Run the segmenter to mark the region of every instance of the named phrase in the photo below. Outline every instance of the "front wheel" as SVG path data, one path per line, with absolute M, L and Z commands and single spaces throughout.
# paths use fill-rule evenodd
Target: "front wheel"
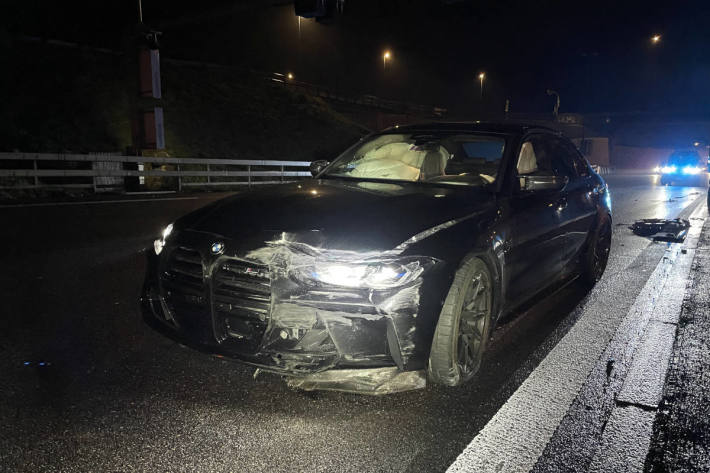
M 600 280 L 605 270 L 608 260 L 611 247 L 611 222 L 610 217 L 604 216 L 595 229 L 591 237 L 587 250 L 583 256 L 582 265 L 582 277 L 588 284 L 593 285 Z
M 467 256 L 455 274 L 453 282 L 445 300 L 435 331 L 429 360 L 428 373 L 431 380 L 437 383 L 452 386 L 460 385 L 472 378 L 480 367 L 489 336 L 493 303 L 493 279 L 487 266 L 479 257 Z

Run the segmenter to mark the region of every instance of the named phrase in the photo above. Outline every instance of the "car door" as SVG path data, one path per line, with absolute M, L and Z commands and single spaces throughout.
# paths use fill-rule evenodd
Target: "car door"
M 532 134 L 524 138 L 516 161 L 514 172 L 515 180 L 513 193 L 510 200 L 511 224 L 511 245 L 506 257 L 506 265 L 508 272 L 506 292 L 510 305 L 513 306 L 523 302 L 558 279 L 562 266 L 562 258 L 565 250 L 564 233 L 560 226 L 559 208 L 561 201 L 560 191 L 541 190 L 537 191 L 527 191 L 521 188 L 521 178 L 528 175 L 549 176 L 558 174 L 558 170 L 552 165 L 553 149 L 548 134 Z
M 576 266 L 576 258 L 582 250 L 586 242 L 590 231 L 594 225 L 597 212 L 594 193 L 595 187 L 593 178 L 586 163 L 573 144 L 564 137 L 552 137 L 553 157 L 553 167 L 557 168 L 557 173 L 568 176 L 569 182 L 561 192 L 560 204 L 558 208 L 560 225 L 564 233 L 565 249 L 562 259 L 564 269 L 574 270 Z

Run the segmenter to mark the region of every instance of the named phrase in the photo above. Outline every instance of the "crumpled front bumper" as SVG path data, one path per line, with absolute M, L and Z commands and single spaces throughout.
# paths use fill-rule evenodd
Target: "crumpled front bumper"
M 423 373 L 428 355 L 430 333 L 418 329 L 422 288 L 427 273 L 401 287 L 389 289 L 350 289 L 308 286 L 293 275 L 292 268 L 313 257 L 301 247 L 274 245 L 241 255 L 210 255 L 208 246 L 198 237 L 183 234 L 180 241 L 170 242 L 160 257 L 148 250 L 148 270 L 143 297 L 144 315 L 151 325 L 170 337 L 203 351 L 224 355 L 272 372 L 301 377 L 294 385 L 306 389 L 335 389 L 376 394 L 423 387 Z M 261 328 L 250 330 L 242 329 L 243 322 L 236 319 L 236 307 L 224 308 L 221 270 L 238 262 L 243 274 L 268 272 L 270 298 L 267 311 L 254 323 Z M 195 248 L 202 262 L 203 288 L 188 295 L 176 295 L 175 286 L 167 285 L 166 276 L 171 270 L 171 252 L 184 247 Z M 403 371 L 419 373 L 399 376 Z M 323 371 L 334 370 L 332 374 L 324 376 Z

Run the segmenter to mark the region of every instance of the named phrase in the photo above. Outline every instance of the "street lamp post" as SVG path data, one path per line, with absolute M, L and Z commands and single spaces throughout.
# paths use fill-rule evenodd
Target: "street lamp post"
M 483 82 L 485 78 L 485 74 L 486 73 L 483 72 L 479 73 L 478 77 L 480 81 L 480 97 L 482 101 L 483 95 Z
M 560 97 L 558 92 L 554 90 L 550 89 L 547 89 L 546 92 L 548 96 L 553 96 L 553 94 L 556 98 L 555 104 L 553 108 L 553 115 L 556 119 L 557 117 L 559 112 L 560 102 Z

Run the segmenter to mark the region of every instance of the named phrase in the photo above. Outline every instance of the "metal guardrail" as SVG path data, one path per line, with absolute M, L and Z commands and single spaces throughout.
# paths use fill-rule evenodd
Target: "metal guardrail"
M 596 172 L 601 175 L 607 175 L 612 173 L 613 172 L 613 168 L 609 166 L 602 166 L 595 164 L 591 165 L 595 172 Z
M 300 161 L 257 160 L 123 156 L 99 154 L 4 153 L 0 153 L 0 189 L 62 188 L 90 188 L 96 191 L 125 187 L 125 178 L 173 178 L 178 191 L 185 187 L 246 186 L 287 182 L 299 178 L 312 176 L 308 169 L 310 162 Z M 45 182 L 44 178 L 58 179 L 63 182 Z M 86 182 L 72 182 L 78 180 Z

